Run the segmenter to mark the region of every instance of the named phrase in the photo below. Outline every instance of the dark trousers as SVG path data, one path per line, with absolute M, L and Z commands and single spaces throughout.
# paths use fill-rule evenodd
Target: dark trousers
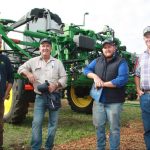
M 2 100 L 0 100 L 0 150 L 1 150 L 1 148 L 3 145 L 3 122 L 4 108 L 4 101 Z

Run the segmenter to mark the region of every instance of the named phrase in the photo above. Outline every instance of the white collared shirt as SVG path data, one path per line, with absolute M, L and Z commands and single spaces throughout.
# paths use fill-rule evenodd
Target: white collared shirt
M 35 76 L 36 80 L 33 84 L 34 88 L 34 91 L 40 93 L 37 90 L 37 85 L 44 83 L 46 79 L 49 83 L 54 83 L 58 82 L 60 83 L 62 87 L 64 87 L 66 86 L 66 82 L 67 78 L 66 72 L 63 65 L 61 61 L 51 56 L 50 55 L 50 59 L 46 62 L 41 56 L 39 56 L 30 59 L 22 65 L 19 67 L 18 72 L 20 74 L 26 71 L 30 72 Z

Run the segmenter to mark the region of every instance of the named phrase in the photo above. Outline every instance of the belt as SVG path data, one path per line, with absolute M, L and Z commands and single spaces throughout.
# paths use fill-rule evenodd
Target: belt
M 145 89 L 147 90 L 143 89 L 141 90 L 145 93 L 150 93 L 150 90 Z
M 38 95 L 42 96 L 42 94 L 38 93 L 35 94 Z

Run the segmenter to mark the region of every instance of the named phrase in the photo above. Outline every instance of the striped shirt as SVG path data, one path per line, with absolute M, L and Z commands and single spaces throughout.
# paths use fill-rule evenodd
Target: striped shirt
M 148 51 L 144 51 L 144 53 L 140 55 L 140 56 L 136 65 L 135 70 L 135 76 L 141 77 L 140 78 L 140 88 L 146 90 L 150 90 L 150 53 Z

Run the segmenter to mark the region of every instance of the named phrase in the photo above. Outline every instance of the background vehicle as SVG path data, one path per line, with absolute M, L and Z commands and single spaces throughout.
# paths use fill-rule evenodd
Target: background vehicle
M 4 49 L 3 53 L 6 53 L 11 60 L 12 64 L 14 68 L 15 80 L 12 90 L 10 94 L 9 101 L 5 101 L 5 110 L 4 119 L 6 122 L 17 123 L 21 123 L 25 119 L 28 108 L 29 102 L 34 102 L 35 94 L 34 94 L 32 85 L 25 79 L 17 74 L 18 67 L 28 59 L 39 55 L 38 48 L 40 39 L 45 38 L 51 38 L 53 50 L 52 55 L 62 61 L 65 67 L 68 76 L 67 87 L 64 92 L 63 96 L 66 96 L 71 107 L 71 109 L 77 112 L 87 113 L 91 113 L 91 111 L 93 100 L 89 95 L 89 91 L 91 87 L 92 81 L 84 76 L 82 73 L 83 68 L 92 60 L 100 55 L 102 47 L 102 42 L 107 38 L 113 38 L 117 46 L 118 51 L 122 56 L 126 58 L 129 64 L 131 76 L 130 81 L 127 86 L 128 91 L 132 91 L 134 94 L 134 87 L 132 83 L 133 81 L 132 74 L 134 61 L 135 56 L 127 51 L 125 46 L 121 46 L 121 43 L 119 39 L 115 37 L 114 30 L 107 26 L 100 32 L 96 33 L 91 30 L 85 30 L 81 28 L 77 25 L 72 24 L 65 29 L 60 17 L 46 9 L 41 9 L 35 8 L 29 12 L 17 22 L 11 20 L 1 19 L 0 22 L 0 33 L 4 42 Z M 23 40 L 20 40 L 9 37 L 10 32 L 17 33 L 23 35 Z M 24 25 L 25 31 L 17 30 Z

